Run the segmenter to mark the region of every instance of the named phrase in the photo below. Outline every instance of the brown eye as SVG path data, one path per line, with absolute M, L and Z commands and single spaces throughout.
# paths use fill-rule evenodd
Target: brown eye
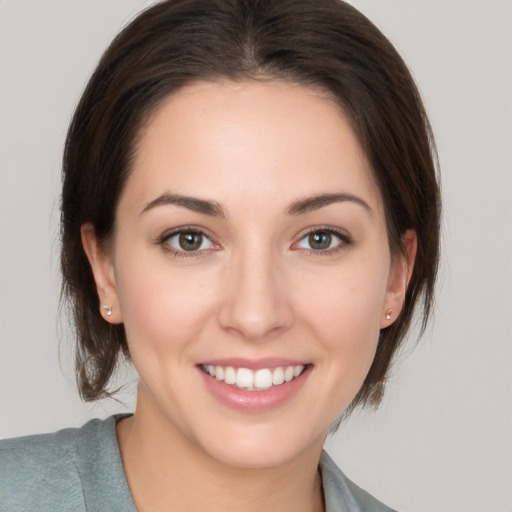
M 214 245 L 208 236 L 198 231 L 190 230 L 185 230 L 181 231 L 176 231 L 163 239 L 162 243 L 170 247 L 168 248 L 176 253 L 190 253 L 199 252 L 214 248 Z
M 178 240 L 180 248 L 185 251 L 193 251 L 197 250 L 201 247 L 203 240 L 203 235 L 199 233 L 189 232 L 187 233 L 181 233 Z
M 325 250 L 330 248 L 332 243 L 332 236 L 330 233 L 323 231 L 318 231 L 308 235 L 308 240 L 310 248 L 314 250 Z
M 319 228 L 304 235 L 294 246 L 295 249 L 305 249 L 312 253 L 318 252 L 320 254 L 332 254 L 351 245 L 351 238 L 349 234 L 334 228 Z

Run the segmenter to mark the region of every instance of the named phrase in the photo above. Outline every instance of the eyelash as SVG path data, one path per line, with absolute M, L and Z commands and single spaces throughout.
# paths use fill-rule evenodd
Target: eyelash
M 338 244 L 331 248 L 322 250 L 306 249 L 302 249 L 307 251 L 308 255 L 313 257 L 326 255 L 327 256 L 336 254 L 350 247 L 353 243 L 351 236 L 347 232 L 331 226 L 316 226 L 302 235 L 298 241 L 292 245 L 296 245 L 313 234 L 318 233 L 323 233 L 337 237 L 340 241 Z
M 215 250 L 219 247 L 206 232 L 199 228 L 191 226 L 184 226 L 165 233 L 157 240 L 157 244 L 161 245 L 164 250 L 173 257 L 196 257 L 194 258 L 207 256 L 209 252 Z M 351 246 L 353 242 L 350 236 L 345 231 L 329 226 L 318 226 L 309 230 L 300 237 L 298 241 L 292 244 L 292 248 L 313 234 L 318 233 L 333 235 L 341 241 L 334 247 L 322 250 L 318 250 L 301 248 L 311 256 L 333 255 Z M 169 241 L 171 238 L 182 234 L 188 234 L 199 235 L 209 240 L 217 248 L 212 248 L 188 251 L 184 250 L 176 250 L 170 246 Z
M 157 242 L 164 250 L 166 252 L 173 257 L 185 257 L 183 258 L 192 257 L 203 257 L 213 250 L 217 250 L 216 248 L 212 248 L 197 250 L 185 251 L 187 250 L 178 250 L 169 245 L 169 240 L 177 235 L 186 234 L 200 235 L 210 241 L 214 246 L 217 245 L 206 232 L 199 228 L 191 226 L 184 226 L 165 233 L 161 236 Z

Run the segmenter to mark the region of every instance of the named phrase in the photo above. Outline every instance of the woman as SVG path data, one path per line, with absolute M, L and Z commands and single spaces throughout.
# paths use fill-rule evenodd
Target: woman
M 174 0 L 157 4 L 141 14 L 112 43 L 89 82 L 70 125 L 64 156 L 62 204 L 62 265 L 65 293 L 73 310 L 77 336 L 77 375 L 82 398 L 93 401 L 113 393 L 108 386 L 121 353 L 131 360 L 140 377 L 135 415 L 91 421 L 81 429 L 3 442 L 1 502 L 7 510 L 213 510 L 230 508 L 303 511 L 390 510 L 349 481 L 321 449 L 327 432 L 355 407 L 380 403 L 388 367 L 407 330 L 417 303 L 423 298 L 423 321 L 428 320 L 438 260 L 439 200 L 432 136 L 419 95 L 404 63 L 384 36 L 355 9 L 339 1 Z

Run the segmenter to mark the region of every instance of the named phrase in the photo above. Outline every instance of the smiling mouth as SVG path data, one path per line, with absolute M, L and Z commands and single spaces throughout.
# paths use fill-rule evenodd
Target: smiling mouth
M 264 391 L 287 383 L 299 377 L 309 365 L 286 366 L 278 367 L 272 369 L 268 368 L 264 368 L 254 371 L 250 369 L 241 367 L 241 368 L 208 365 L 203 364 L 200 367 L 203 372 L 220 381 L 237 388 L 252 391 Z

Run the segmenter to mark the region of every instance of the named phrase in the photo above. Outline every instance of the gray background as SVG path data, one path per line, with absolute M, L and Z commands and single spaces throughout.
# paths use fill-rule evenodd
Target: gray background
M 420 86 L 438 140 L 445 201 L 443 263 L 436 321 L 416 348 L 412 338 L 394 369 L 385 402 L 377 412 L 357 413 L 328 444 L 329 451 L 352 479 L 393 507 L 414 512 L 459 511 L 512 512 L 512 114 L 512 1 L 430 0 L 358 0 L 352 2 L 371 18 L 397 46 L 410 66 Z M 67 124 L 80 93 L 99 56 L 115 33 L 147 2 L 131 0 L 0 0 L 0 438 L 81 425 L 86 419 L 124 409 L 120 403 L 108 402 L 94 406 L 81 404 L 74 389 L 71 351 L 66 323 L 58 320 L 58 202 L 61 152 Z M 121 396 L 130 408 L 134 402 L 129 392 Z

